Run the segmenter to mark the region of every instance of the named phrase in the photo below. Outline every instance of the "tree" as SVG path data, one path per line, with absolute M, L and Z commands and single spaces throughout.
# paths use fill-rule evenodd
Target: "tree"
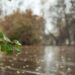
M 58 3 L 57 6 L 58 6 L 58 12 L 59 10 L 62 11 L 60 13 L 61 18 L 60 19 L 58 19 L 58 24 L 60 24 L 59 26 L 59 29 L 62 29 L 60 30 L 60 34 L 59 33 L 60 41 L 63 41 L 59 43 L 62 43 L 63 42 L 63 43 L 66 42 L 66 40 L 68 40 L 68 45 L 71 45 L 73 40 L 71 37 L 70 28 L 72 26 L 72 21 L 74 20 L 74 13 L 72 13 L 72 11 L 70 9 L 73 9 L 75 7 L 73 6 L 72 2 L 70 2 L 72 5 L 70 8 L 68 8 L 69 12 L 67 13 L 67 9 L 66 8 L 67 8 L 67 4 L 65 3 L 65 0 L 58 0 Z M 65 24 L 64 27 L 62 27 L 63 26 L 62 20 Z M 73 36 L 75 35 L 72 32 Z M 74 1 L 72 0 L 74 4 Z M 61 25 L 61 28 L 60 28 Z M 73 11 L 74 12 L 74 10 Z M 61 19 L 61 21 L 60 20 Z M 60 9 L 61 9 L 61 10 Z M 64 20 L 64 21 L 63 21 Z M 60 24 L 61 23 L 61 24 Z M 70 25 L 71 25 L 71 26 Z M 63 34 L 63 35 L 62 35 Z
M 20 42 L 24 45 L 28 45 L 39 44 L 41 42 L 41 38 L 39 38 L 43 36 L 43 27 L 44 21 L 43 17 L 37 16 L 38 15 L 33 15 L 31 10 L 27 10 L 26 13 L 22 13 L 18 11 L 13 13 L 14 14 L 8 15 L 10 16 L 5 16 L 5 18 L 1 20 L 0 24 L 0 26 L 1 24 L 4 29 L 5 35 L 6 33 L 11 40 L 16 39 L 20 41 L 22 41 Z
M 49 17 L 51 17 L 52 21 L 52 23 L 58 31 L 57 34 L 59 35 L 55 38 L 57 38 L 56 41 L 58 45 L 63 45 L 67 42 L 65 41 L 68 40 L 68 45 L 71 45 L 71 41 L 72 43 L 71 39 L 72 41 L 70 31 L 70 26 L 68 25 L 72 25 L 71 24 L 74 19 L 72 15 L 74 14 L 72 13 L 71 13 L 70 9 L 74 8 L 74 6 L 73 6 L 69 8 L 68 7 L 69 12 L 67 14 L 67 3 L 66 5 L 65 0 L 57 0 L 57 4 L 52 6 L 49 11 L 50 13 L 50 15 L 52 14 L 51 13 L 55 13 L 53 14 L 52 15 L 52 16 Z M 73 3 L 74 3 L 74 2 L 73 1 Z M 73 35 L 74 35 L 74 34 L 73 33 Z
M 75 0 L 71 0 L 72 7 L 71 8 L 71 13 L 73 18 L 75 18 Z
M 75 5 L 75 1 L 74 0 L 70 0 L 70 2 L 69 2 L 72 6 L 71 5 L 69 9 L 67 2 L 66 4 L 66 0 L 56 0 L 56 4 L 52 5 L 46 8 L 48 9 L 46 9 L 47 11 L 46 10 L 45 12 L 43 8 L 44 15 L 45 15 L 46 11 L 48 13 L 48 16 L 46 13 L 46 17 L 48 18 L 46 18 L 48 22 L 52 23 L 50 25 L 52 24 L 54 27 L 53 31 L 52 31 L 49 31 L 54 35 L 55 35 L 57 39 L 56 38 L 57 45 L 63 45 L 67 43 L 66 42 L 68 39 L 68 43 L 67 44 L 70 45 L 72 44 L 73 39 L 71 37 L 73 34 L 73 38 L 75 34 L 70 32 L 72 30 L 69 30 L 73 27 L 75 27 L 71 25 L 75 25 L 71 22 L 74 21 L 75 17 L 74 18 L 75 12 L 75 8 L 74 10 L 75 6 L 74 3 Z M 42 4 L 44 5 L 46 3 L 45 0 L 43 0 Z M 55 31 L 57 32 L 54 33 L 52 32 Z

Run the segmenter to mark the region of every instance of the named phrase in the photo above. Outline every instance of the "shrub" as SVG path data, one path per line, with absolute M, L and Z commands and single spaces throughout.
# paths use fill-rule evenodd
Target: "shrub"
M 15 39 L 20 41 L 23 45 L 29 45 L 40 44 L 41 41 L 40 36 L 42 36 L 42 32 L 43 32 L 42 28 L 44 23 L 44 19 L 42 17 L 35 15 L 32 14 L 32 11 L 28 10 L 27 11 L 26 13 L 22 13 L 18 11 L 13 13 L 14 14 L 8 15 L 10 16 L 5 16 L 3 20 L 0 21 L 0 27 L 1 25 L 4 29 L 4 33 L 8 36 L 10 36 L 8 37 L 12 40 Z
M 40 44 L 41 40 L 40 41 L 40 36 L 36 34 L 36 31 L 33 27 L 29 26 L 23 26 L 25 27 L 21 27 L 19 28 L 15 31 L 10 34 L 8 34 L 9 38 L 11 38 L 11 40 L 15 39 L 19 40 L 22 44 L 23 45 L 33 45 Z

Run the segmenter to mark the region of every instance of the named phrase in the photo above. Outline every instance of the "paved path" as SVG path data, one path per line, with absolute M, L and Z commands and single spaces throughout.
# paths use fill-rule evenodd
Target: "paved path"
M 29 46 L 31 47 L 25 46 L 27 47 L 22 47 L 21 50 L 21 52 L 18 56 L 14 55 L 10 57 L 8 56 L 4 56 L 0 61 L 0 75 L 75 75 L 75 47 L 63 47 L 65 46 L 59 47 L 48 47 L 50 46 L 42 47 L 35 47 Z

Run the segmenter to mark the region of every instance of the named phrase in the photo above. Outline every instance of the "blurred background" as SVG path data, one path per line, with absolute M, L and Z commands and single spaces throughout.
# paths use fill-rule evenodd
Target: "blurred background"
M 14 53 L 10 56 L 5 55 L 5 53 L 0 52 L 0 75 L 75 75 L 75 37 L 75 0 L 0 0 L 0 32 L 2 32 L 6 35 L 12 40 L 19 40 L 22 44 L 21 48 L 20 49 L 20 53 L 17 55 Z
M 23 45 L 75 45 L 75 0 L 36 0 L 38 1 L 32 0 L 15 0 L 17 1 L 13 0 L 0 0 L 0 32 L 2 32 L 6 34 L 11 40 L 16 39 L 20 41 Z

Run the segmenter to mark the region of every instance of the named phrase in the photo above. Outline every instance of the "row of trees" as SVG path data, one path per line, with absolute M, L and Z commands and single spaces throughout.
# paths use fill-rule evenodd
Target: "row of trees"
M 75 31 L 74 33 L 75 30 L 73 29 L 75 26 L 75 21 L 74 23 L 75 17 L 74 18 L 75 12 L 75 10 L 73 10 L 75 6 L 73 6 L 73 3 L 75 3 L 75 1 L 71 0 L 70 2 L 71 6 L 70 8 L 66 6 L 68 5 L 64 2 L 66 2 L 66 0 L 57 0 L 57 6 L 56 4 L 55 9 L 56 9 L 58 10 L 54 12 L 56 12 L 58 16 L 56 18 L 57 23 L 56 21 L 57 24 L 56 25 L 57 29 L 58 27 L 59 35 L 56 40 L 57 44 L 61 45 L 59 44 L 65 44 L 65 43 L 69 45 L 75 44 L 75 38 L 74 40 L 75 36 Z M 68 8 L 68 9 L 67 10 L 67 8 Z M 67 11 L 68 11 L 68 12 L 67 13 Z
M 74 30 L 75 26 L 75 1 L 74 0 L 70 0 L 70 3 L 69 0 L 67 0 L 68 2 L 68 3 L 67 5 L 66 0 L 57 0 L 55 5 L 50 6 L 50 7 L 47 12 L 50 13 L 48 17 L 49 18 L 51 19 L 51 22 L 54 27 L 53 31 L 56 30 L 56 34 L 53 33 L 54 37 L 55 36 L 54 40 L 56 41 L 56 45 L 66 45 L 64 44 L 71 45 L 75 45 L 75 28 Z M 43 4 L 45 4 L 45 0 L 44 0 Z M 50 34 L 53 34 L 50 32 L 49 30 Z

